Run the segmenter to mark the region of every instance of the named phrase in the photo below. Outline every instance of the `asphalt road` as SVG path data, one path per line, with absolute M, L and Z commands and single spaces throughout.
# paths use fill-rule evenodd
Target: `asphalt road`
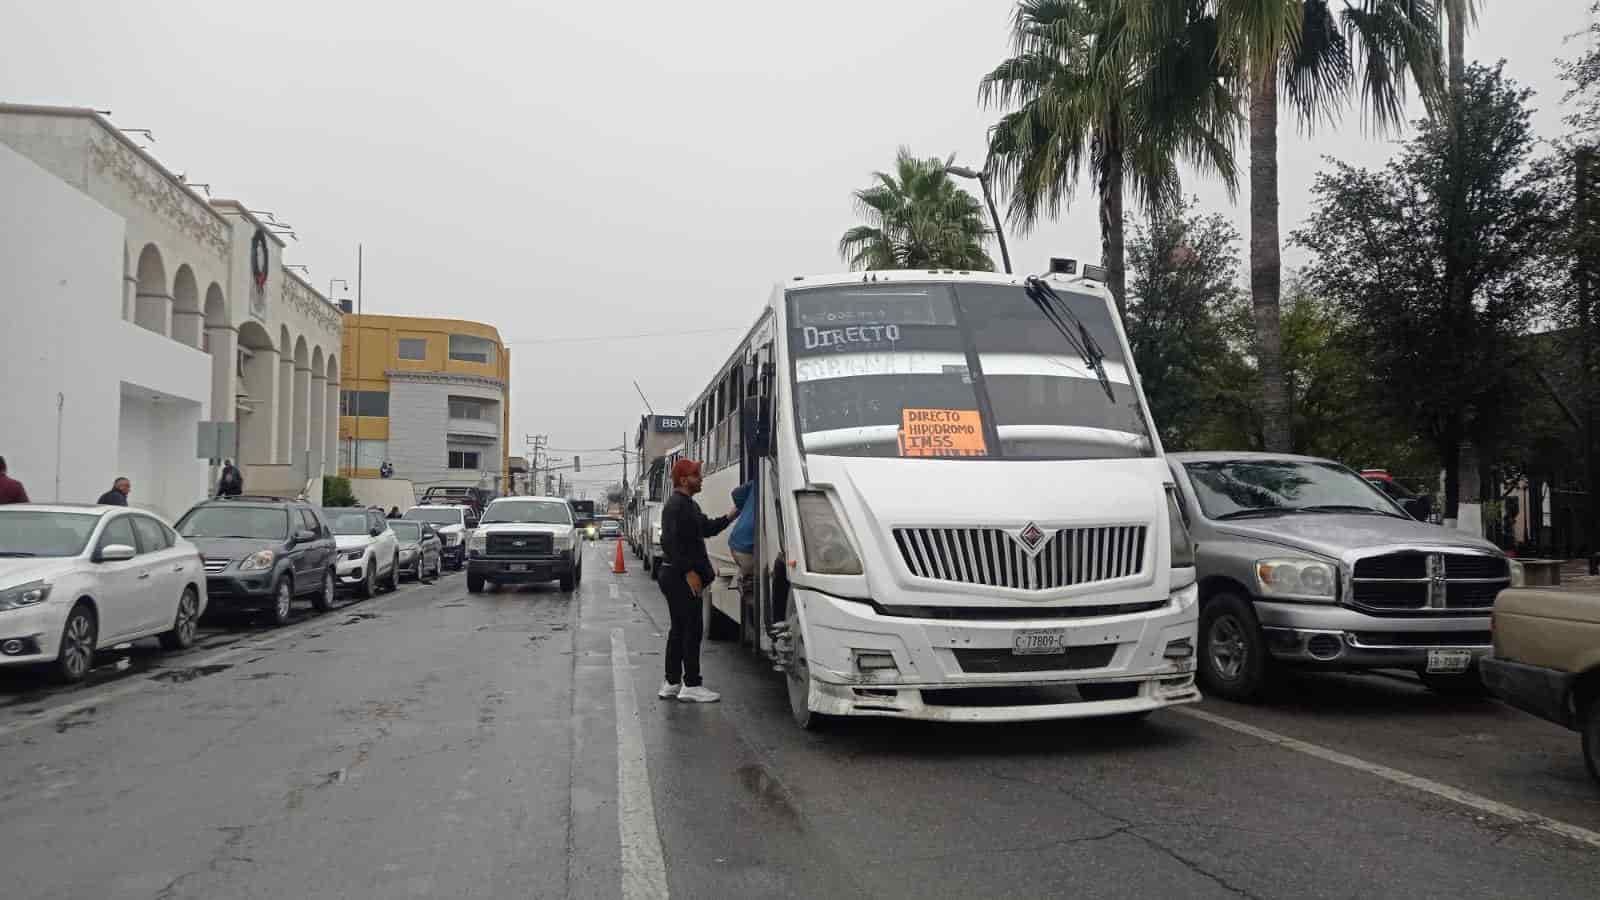
M 227 623 L 182 655 L 139 646 L 106 652 L 89 685 L 54 689 L 32 674 L 0 672 L 0 889 L 6 898 L 503 897 L 901 897 L 1044 896 L 1139 897 L 1596 897 L 1600 864 L 1600 791 L 1584 774 L 1573 735 L 1490 702 L 1438 698 L 1403 676 L 1329 676 L 1292 679 L 1270 706 L 1243 707 L 1211 701 L 1130 727 L 1090 722 L 975 728 L 861 719 L 812 735 L 792 726 L 778 675 L 730 644 L 706 644 L 706 680 L 725 700 L 709 706 L 657 701 L 665 604 L 631 558 L 627 575 L 611 575 L 609 547 L 591 547 L 577 596 L 545 586 L 467 595 L 460 575 L 304 618 L 280 631 Z

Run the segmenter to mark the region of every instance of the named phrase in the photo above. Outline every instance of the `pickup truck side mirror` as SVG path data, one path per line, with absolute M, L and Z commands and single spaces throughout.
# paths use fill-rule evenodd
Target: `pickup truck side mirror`
M 317 537 L 317 533 L 308 529 L 303 529 L 296 532 L 294 539 L 294 543 L 305 543 L 314 541 Z
M 377 526 L 373 526 L 369 531 L 369 535 L 372 537 L 378 537 L 382 534 L 383 530 L 382 528 Z

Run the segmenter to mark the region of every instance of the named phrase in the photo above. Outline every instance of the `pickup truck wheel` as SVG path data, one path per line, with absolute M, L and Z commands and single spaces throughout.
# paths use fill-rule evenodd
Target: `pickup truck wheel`
M 1255 702 L 1262 698 L 1271 666 L 1259 624 L 1251 604 L 1233 593 L 1219 593 L 1211 598 L 1201 610 L 1199 625 L 1200 652 L 1199 677 L 1207 691 L 1238 702 Z
M 1579 727 L 1581 731 L 1583 752 L 1586 766 L 1592 778 L 1600 783 L 1600 697 L 1589 701 L 1585 708 L 1580 713 Z
M 1478 668 L 1475 664 L 1468 671 L 1461 673 L 1446 674 L 1419 672 L 1419 676 L 1423 684 L 1433 692 L 1450 697 L 1469 698 L 1486 696 L 1487 691 L 1482 681 Z
M 467 588 L 469 593 L 480 593 L 484 590 L 485 582 L 484 578 L 480 575 L 469 572 L 467 576 Z
M 576 579 L 574 574 L 570 573 L 560 577 L 560 589 L 565 592 L 570 592 L 574 590 L 576 583 Z

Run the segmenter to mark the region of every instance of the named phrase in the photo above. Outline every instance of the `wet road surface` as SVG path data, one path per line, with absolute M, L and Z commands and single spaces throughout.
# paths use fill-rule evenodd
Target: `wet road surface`
M 5 897 L 970 897 L 976 895 L 1134 897 L 1595 897 L 1600 863 L 1600 790 L 1586 778 L 1574 735 L 1491 702 L 1442 698 L 1397 675 L 1292 678 L 1272 704 L 1253 708 L 1207 700 L 1198 712 L 1160 712 L 1139 726 L 1086 722 L 975 728 L 860 719 L 811 735 L 792 726 L 780 677 L 733 644 L 705 644 L 706 684 L 725 693 L 719 705 L 657 701 L 665 602 L 630 557 L 628 574 L 610 574 L 610 544 L 591 548 L 576 596 L 547 585 L 469 595 L 459 574 L 271 629 L 224 622 L 183 655 L 142 646 L 107 653 L 87 686 L 50 688 L 34 673 L 0 672 L 0 840 Z

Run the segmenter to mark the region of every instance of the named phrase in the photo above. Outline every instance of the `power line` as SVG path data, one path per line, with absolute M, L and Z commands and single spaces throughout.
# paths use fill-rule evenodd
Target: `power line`
M 714 334 L 741 331 L 743 327 L 728 327 L 665 332 L 638 333 L 615 335 L 600 335 L 505 341 L 504 344 L 509 346 L 553 344 L 624 340 Z

